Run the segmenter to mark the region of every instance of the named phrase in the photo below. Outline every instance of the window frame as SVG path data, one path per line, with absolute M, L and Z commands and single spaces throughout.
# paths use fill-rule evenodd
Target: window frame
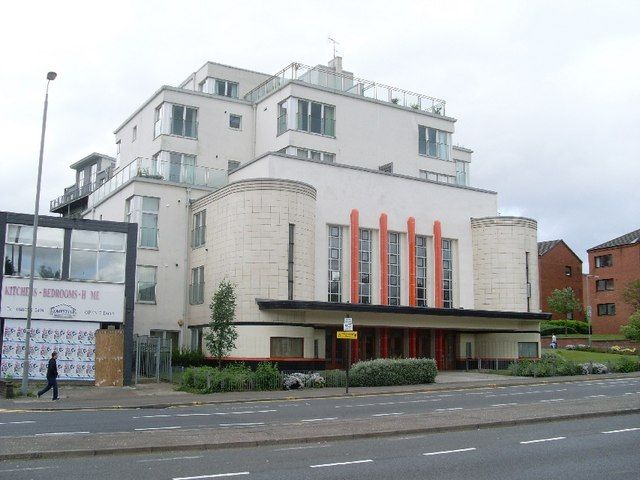
M 614 280 L 613 278 L 610 278 L 606 279 L 597 279 L 596 282 L 596 291 L 613 291 L 614 289 Z M 603 288 L 599 288 L 602 284 Z
M 401 263 L 402 259 L 401 252 L 401 236 L 400 232 L 390 231 L 387 234 L 387 264 L 388 268 L 387 277 L 387 293 L 388 305 L 392 306 L 400 306 L 402 301 L 402 290 L 401 285 L 402 281 L 401 272 Z M 394 251 L 393 246 L 397 247 L 395 253 Z M 391 241 L 395 238 L 395 241 Z M 398 294 L 392 294 L 396 292 Z
M 192 244 L 192 248 L 198 248 L 206 244 L 206 209 L 200 211 L 193 214 Z
M 108 283 L 115 284 L 124 284 L 126 281 L 126 260 L 127 238 L 126 234 L 121 232 L 101 231 L 95 231 L 76 229 L 72 229 L 71 236 L 69 258 L 69 267 L 68 278 L 70 281 L 83 282 Z M 123 260 L 122 265 L 121 280 L 117 281 L 100 279 L 101 253 L 117 253 L 122 254 Z M 72 275 L 73 262 L 74 258 L 74 252 L 95 252 L 96 256 L 95 261 L 95 271 L 96 273 L 94 278 L 79 278 Z M 74 247 L 73 241 L 73 237 L 76 232 L 95 232 L 98 236 L 98 241 L 96 248 L 78 247 Z M 109 234 L 116 234 L 122 236 L 123 243 L 122 250 L 102 247 L 102 238 L 104 233 Z
M 603 255 L 595 256 L 594 259 L 594 267 L 597 268 L 604 268 L 613 266 L 613 258 L 612 254 L 605 254 Z M 606 259 L 606 261 L 602 260 Z
M 153 265 L 148 265 L 136 265 L 136 303 L 143 304 L 157 304 L 157 283 L 158 279 L 157 275 L 158 271 L 158 267 Z M 153 285 L 153 300 L 140 300 L 140 284 L 142 283 Z M 140 277 L 140 268 L 148 269 L 152 269 L 154 282 L 141 282 Z
M 372 269 L 373 243 L 372 239 L 373 233 L 372 229 L 360 228 L 359 232 L 358 271 L 359 275 L 358 282 L 358 303 L 365 304 L 371 304 L 373 296 L 373 278 Z M 368 287 L 368 293 L 365 292 L 366 287 Z M 368 257 L 364 256 L 368 253 Z M 369 271 L 364 272 L 365 269 Z
M 243 116 L 238 114 L 234 114 L 230 113 L 229 116 L 229 127 L 231 130 L 238 131 L 242 131 L 242 118 Z M 235 128 L 232 124 L 232 117 L 234 117 L 238 119 L 238 126 L 236 127 Z
M 327 263 L 328 273 L 327 293 L 329 302 L 338 303 L 342 303 L 342 294 L 343 264 L 342 258 L 343 256 L 343 227 L 338 225 L 328 225 L 328 230 L 327 235 L 328 241 L 327 245 L 328 261 Z M 337 269 L 332 269 L 332 261 L 337 262 Z M 331 286 L 337 286 L 337 292 L 332 292 Z M 336 239 L 334 243 L 338 246 L 332 247 L 332 239 Z M 337 280 L 334 280 L 334 276 L 333 273 L 337 273 Z M 331 235 L 336 228 L 337 235 Z M 335 252 L 335 258 L 331 257 L 334 250 Z
M 603 303 L 601 304 L 597 304 L 597 308 L 598 316 L 615 316 L 616 312 L 615 303 Z
M 190 305 L 199 305 L 204 303 L 204 288 L 205 284 L 204 277 L 204 265 L 196 267 L 191 268 L 191 282 L 189 288 L 190 292 L 189 297 L 189 301 Z
M 336 118 L 336 106 L 307 98 L 295 97 L 289 97 L 295 99 L 296 115 L 296 119 L 295 130 L 314 135 L 318 135 L 332 138 L 336 138 L 335 130 Z M 312 118 L 319 118 L 320 132 L 312 131 Z M 311 112 L 314 105 L 320 105 L 320 117 L 315 117 Z M 306 114 L 304 119 L 300 107 L 301 103 L 307 103 Z M 332 121 L 331 128 L 327 129 L 327 121 Z M 333 115 L 329 118 L 327 115 L 327 111 L 331 111 Z M 302 128 L 304 124 L 306 120 L 306 128 Z
M 4 257 L 2 272 L 6 276 L 21 278 L 30 278 L 30 273 L 31 263 L 26 273 L 22 273 L 23 249 L 28 249 L 29 261 L 32 261 L 31 255 L 33 230 L 33 225 L 14 223 L 7 223 L 5 230 L 5 244 L 3 253 Z M 64 251 L 64 241 L 65 229 L 56 227 L 47 227 L 38 225 L 38 235 L 36 243 L 36 266 L 38 258 L 43 258 L 38 253 L 38 249 L 45 249 L 49 251 L 57 250 L 59 257 L 59 268 L 57 276 L 49 277 L 40 276 L 37 268 L 34 268 L 34 279 L 57 280 L 63 279 Z M 19 273 L 6 273 L 7 261 L 7 252 L 10 247 L 18 249 L 18 257 Z M 62 236 L 60 245 L 55 246 L 48 245 L 43 242 L 44 239 L 41 233 L 47 231 L 60 231 Z M 25 239 L 21 241 L 13 241 L 9 236 L 10 228 L 14 226 L 27 229 L 31 233 L 27 233 Z M 13 264 L 13 251 L 11 256 Z
M 453 161 L 452 156 L 451 133 L 446 131 L 424 125 L 418 124 L 418 154 L 424 156 L 450 162 Z M 430 130 L 435 132 L 435 142 L 430 141 Z M 432 155 L 431 145 L 433 142 L 435 153 Z M 441 136 L 444 136 L 444 142 L 442 141 Z M 444 150 L 442 149 L 442 145 L 444 145 Z
M 270 349 L 269 358 L 304 358 L 304 337 L 295 337 L 273 336 L 269 337 L 270 343 Z M 279 352 L 274 352 L 274 346 L 274 341 L 282 341 L 282 343 L 279 347 Z M 297 345 L 299 342 L 299 351 L 300 355 L 286 354 L 289 352 L 298 353 L 298 349 L 294 347 L 294 340 Z M 289 345 L 285 345 L 285 340 L 286 342 Z M 281 353 L 278 355 L 273 353 Z
M 423 235 L 415 235 L 416 286 L 416 306 L 421 307 L 428 307 L 428 254 L 427 245 L 428 243 L 427 236 Z M 420 249 L 424 249 L 424 255 L 421 255 Z M 421 279 L 423 282 L 423 286 L 419 285 Z M 421 268 L 424 272 L 421 276 Z M 420 265 L 422 259 L 423 266 Z
M 442 292 L 443 308 L 454 308 L 454 291 L 453 284 L 454 280 L 453 275 L 454 275 L 453 260 L 453 239 L 442 238 L 441 244 L 442 254 L 442 285 L 439 287 L 442 288 Z M 450 261 L 450 266 L 446 268 L 446 262 Z M 446 252 L 449 252 L 449 258 L 447 258 Z M 447 301 L 447 293 L 449 293 L 449 298 Z M 447 278 L 447 273 L 449 273 L 449 278 Z M 447 288 L 447 281 L 449 285 Z

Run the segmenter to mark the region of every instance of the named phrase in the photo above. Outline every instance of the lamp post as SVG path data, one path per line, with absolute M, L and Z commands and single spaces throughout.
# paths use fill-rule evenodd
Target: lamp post
M 590 284 L 589 279 L 591 276 L 594 280 L 599 278 L 599 276 L 590 274 L 586 274 L 586 280 L 587 296 L 586 294 L 587 302 L 587 309 L 588 331 L 588 346 L 591 347 L 592 343 L 591 320 L 592 312 L 592 308 L 590 302 Z
M 42 171 L 44 145 L 46 126 L 48 103 L 48 91 L 50 82 L 57 78 L 57 73 L 52 71 L 47 73 L 47 81 L 44 105 L 40 147 L 38 169 L 35 203 L 31 255 L 31 260 L 29 282 L 27 310 L 25 345 L 25 349 L 21 390 L 23 395 L 28 394 L 29 362 L 30 334 L 32 313 L 33 293 L 33 289 L 35 270 L 37 235 L 39 216 L 39 207 Z

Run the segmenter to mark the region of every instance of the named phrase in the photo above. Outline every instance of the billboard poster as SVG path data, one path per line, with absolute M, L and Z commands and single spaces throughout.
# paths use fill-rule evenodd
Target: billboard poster
M 34 279 L 32 317 L 39 319 L 104 322 L 122 323 L 124 318 L 124 284 L 114 284 L 86 282 L 74 282 L 55 280 Z M 25 278 L 4 277 L 2 285 L 0 315 L 5 318 L 27 318 L 27 303 L 29 291 L 29 279 Z
M 29 364 L 29 378 L 39 380 L 46 378 L 47 365 L 53 351 L 58 351 L 57 367 L 58 365 L 59 380 L 76 380 L 93 381 L 95 377 L 95 331 L 100 327 L 99 323 L 71 321 L 54 321 L 32 320 L 31 325 Z M 26 332 L 25 320 L 6 319 L 4 323 L 2 350 L 2 359 L 0 363 L 0 377 L 22 378 L 23 372 Z

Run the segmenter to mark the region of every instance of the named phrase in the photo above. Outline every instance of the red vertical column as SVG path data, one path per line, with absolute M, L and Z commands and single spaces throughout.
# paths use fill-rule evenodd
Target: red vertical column
M 359 213 L 357 209 L 352 209 L 350 216 L 351 246 L 351 266 L 350 270 L 351 280 L 350 282 L 351 286 L 351 303 L 358 303 L 359 297 Z
M 380 327 L 380 357 L 383 358 L 387 358 L 388 356 L 388 330 L 386 327 L 382 327 L 381 329 Z
M 408 268 L 409 291 L 408 289 L 409 306 L 416 307 L 416 257 L 415 252 L 416 248 L 415 235 L 415 218 L 410 216 L 407 222 L 408 242 L 408 262 L 409 270 Z
M 412 358 L 416 358 L 417 356 L 417 333 L 416 329 L 410 329 L 409 332 L 409 357 Z
M 443 295 L 442 291 L 443 283 L 443 273 L 442 250 L 442 242 L 441 223 L 437 219 L 434 223 L 434 272 L 435 280 L 434 284 L 435 300 L 435 308 L 443 308 Z
M 379 222 L 380 226 L 379 230 L 380 238 L 380 276 L 381 274 L 380 283 L 380 304 L 384 305 L 388 305 L 388 228 L 388 223 L 387 214 L 382 213 Z

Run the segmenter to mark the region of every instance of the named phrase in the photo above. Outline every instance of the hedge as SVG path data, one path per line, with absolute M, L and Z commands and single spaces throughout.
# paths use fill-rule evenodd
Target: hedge
M 205 365 L 206 361 L 203 353 L 196 350 L 184 349 L 178 350 L 172 350 L 172 366 L 192 367 Z
M 358 362 L 350 369 L 350 383 L 354 386 L 381 386 L 402 385 L 434 383 L 437 373 L 436 362 L 432 359 L 376 359 L 374 360 Z
M 180 389 L 197 393 L 208 393 L 230 391 L 263 390 L 277 390 L 281 388 L 281 376 L 276 364 L 272 364 L 268 362 L 263 362 L 258 365 L 255 371 L 243 364 L 232 364 L 222 369 L 204 366 L 186 368 L 182 376 Z
M 636 359 L 632 357 L 622 357 L 617 359 L 615 363 L 610 362 L 606 365 L 599 363 L 586 363 L 580 364 L 566 359 L 560 355 L 554 352 L 543 353 L 539 361 L 526 359 L 511 363 L 509 366 L 509 371 L 511 375 L 520 376 L 543 377 L 575 375 L 595 373 L 609 373 L 610 371 L 620 373 L 627 373 L 636 371 L 640 371 L 640 359 Z
M 582 321 L 568 320 L 553 320 L 551 321 L 547 321 L 541 322 L 540 327 L 542 336 L 549 336 L 555 334 L 589 334 L 588 323 Z

